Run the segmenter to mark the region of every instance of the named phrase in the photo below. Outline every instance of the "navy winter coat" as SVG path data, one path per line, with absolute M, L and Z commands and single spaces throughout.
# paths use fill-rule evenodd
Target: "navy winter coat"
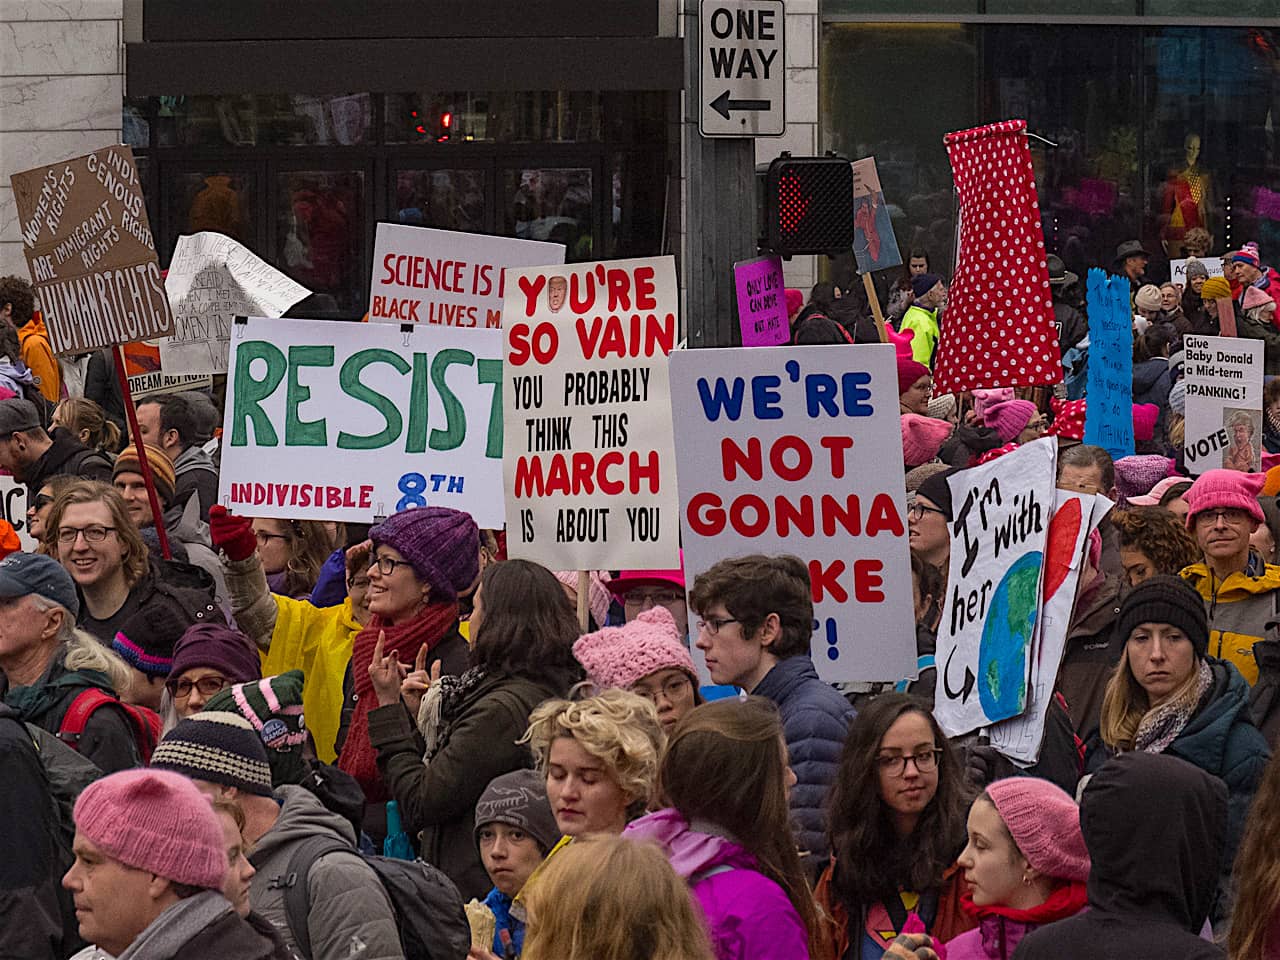
M 824 809 L 828 787 L 835 777 L 847 728 L 856 713 L 848 701 L 832 686 L 820 680 L 810 656 L 798 655 L 779 661 L 750 693 L 772 700 L 779 708 L 791 767 L 797 779 L 790 796 L 792 819 L 800 849 L 806 853 L 805 863 L 814 867 L 824 866 L 830 858 Z

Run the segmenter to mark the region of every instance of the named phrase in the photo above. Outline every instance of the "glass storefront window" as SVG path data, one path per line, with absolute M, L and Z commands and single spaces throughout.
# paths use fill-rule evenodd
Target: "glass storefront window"
M 486 220 L 486 175 L 482 169 L 435 169 L 431 170 L 400 170 L 396 173 L 395 190 L 395 219 L 402 224 L 435 227 L 474 232 L 484 232 Z
M 373 98 L 368 92 L 334 96 L 290 95 L 208 95 L 161 97 L 155 98 L 155 145 L 160 147 L 263 146 L 350 146 L 370 142 L 372 138 Z
M 277 215 L 274 264 L 317 295 L 317 311 L 321 313 L 363 313 L 364 292 L 368 279 L 363 251 L 365 246 L 365 174 L 361 171 L 291 171 L 276 176 Z
M 678 204 L 680 198 L 669 196 L 662 157 L 650 154 L 620 153 L 612 156 L 607 172 L 609 178 L 610 200 L 606 213 L 610 219 L 609 246 L 604 255 L 613 258 L 643 257 L 668 252 L 673 241 L 671 224 L 663 221 L 672 202 Z
M 427 92 L 386 95 L 384 138 L 387 143 L 425 143 L 458 144 L 473 142 L 597 142 L 601 140 L 601 95 L 594 92 L 576 91 L 504 92 Z
M 565 243 L 567 261 L 590 260 L 593 251 L 592 220 L 593 199 L 592 170 L 588 168 L 517 168 L 501 170 L 504 205 L 504 227 L 506 235 L 521 238 Z
M 958 24 L 879 24 L 829 23 L 824 26 L 821 60 L 824 83 L 820 108 L 822 148 L 855 159 L 874 156 L 899 245 L 905 257 L 909 249 L 924 249 L 940 268 L 949 265 L 955 227 L 955 204 L 951 173 L 942 138 L 946 132 L 973 126 L 977 118 L 978 51 L 975 27 Z M 892 90 L 892 101 L 886 100 L 882 92 Z
M 223 233 L 254 249 L 259 249 L 256 231 L 258 194 L 257 177 L 250 172 L 224 168 L 214 168 L 206 171 L 176 173 L 169 177 L 171 202 L 176 213 L 177 233 L 193 233 L 206 230 Z

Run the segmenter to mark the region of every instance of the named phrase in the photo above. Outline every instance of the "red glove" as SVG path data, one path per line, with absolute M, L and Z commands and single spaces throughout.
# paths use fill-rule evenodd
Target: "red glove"
M 215 504 L 210 507 L 208 520 L 210 536 L 214 548 L 222 551 L 230 561 L 243 561 L 253 555 L 256 549 L 257 541 L 250 519 L 233 515 L 223 505 Z

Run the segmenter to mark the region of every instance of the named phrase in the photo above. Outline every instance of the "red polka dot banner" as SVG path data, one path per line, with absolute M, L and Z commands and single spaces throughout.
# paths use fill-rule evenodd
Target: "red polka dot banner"
M 945 310 L 934 373 L 935 393 L 942 394 L 982 388 L 1050 384 L 1062 380 L 1061 362 L 1046 263 L 1046 255 L 1025 120 L 1011 120 L 946 135 L 945 141 L 959 198 L 960 234 L 957 265 Z

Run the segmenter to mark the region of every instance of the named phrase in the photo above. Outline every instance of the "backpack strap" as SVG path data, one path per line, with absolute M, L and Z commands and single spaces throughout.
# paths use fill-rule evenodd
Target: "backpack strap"
M 78 743 L 85 730 L 89 720 L 96 710 L 105 705 L 119 705 L 117 701 L 98 688 L 92 687 L 83 690 L 73 699 L 64 715 L 57 734 L 59 739 L 78 750 Z
M 308 880 L 310 869 L 322 857 L 335 852 L 344 852 L 359 856 L 359 851 L 335 836 L 316 835 L 300 841 L 290 856 L 284 874 L 273 876 L 268 883 L 268 889 L 283 889 L 286 921 L 292 939 L 305 960 L 311 960 L 312 954 L 309 925 L 310 899 Z M 254 857 L 250 856 L 250 862 L 254 863 Z

